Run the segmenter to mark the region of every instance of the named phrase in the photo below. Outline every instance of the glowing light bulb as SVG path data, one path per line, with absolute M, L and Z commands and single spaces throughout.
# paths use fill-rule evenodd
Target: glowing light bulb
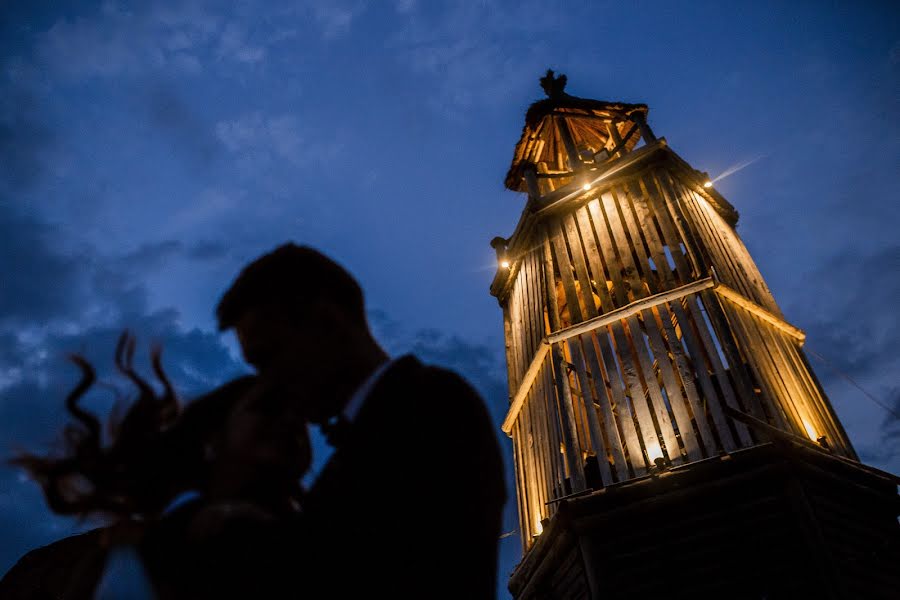
M 582 187 L 583 190 L 587 191 L 591 189 L 591 184 L 589 183 L 585 183 Z
M 705 188 L 712 188 L 713 186 L 713 182 L 708 180 L 703 184 L 704 189 Z
M 501 267 L 505 269 L 509 269 L 510 267 L 510 262 L 507 260 L 502 260 L 500 264 Z
M 819 436 L 818 434 L 811 424 L 804 420 L 803 421 L 803 425 L 809 438 L 813 441 L 817 441 Z

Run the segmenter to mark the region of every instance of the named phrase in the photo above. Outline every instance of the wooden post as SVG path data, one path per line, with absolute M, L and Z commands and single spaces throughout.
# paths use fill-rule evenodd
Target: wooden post
M 523 175 L 528 191 L 529 196 L 537 200 L 539 200 L 542 196 L 537 178 L 536 169 L 532 163 L 523 167 Z
M 644 140 L 645 144 L 649 144 L 653 142 L 657 139 L 647 122 L 644 114 L 640 112 L 635 112 L 629 117 L 636 123 L 640 129 L 641 134 Z
M 578 171 L 584 166 L 578 153 L 572 134 L 565 117 L 558 115 L 554 119 L 560 136 L 566 149 L 570 171 Z
M 611 138 L 613 142 L 612 149 L 614 151 L 614 157 L 622 154 L 621 150 L 615 150 L 622 147 L 622 139 L 619 131 L 618 130 L 618 126 L 616 121 L 612 121 L 607 124 L 608 131 Z
M 551 351 L 553 366 L 557 384 L 557 391 L 560 413 L 562 417 L 564 443 L 566 452 L 566 460 L 570 473 L 573 491 L 581 491 L 586 487 L 581 454 L 578 442 L 571 392 L 567 375 L 564 369 L 564 359 L 559 344 L 552 344 Z M 548 231 L 543 227 L 543 234 L 545 290 L 547 297 L 548 315 L 552 329 L 556 330 L 560 329 L 558 306 L 556 298 L 556 289 L 552 256 Z

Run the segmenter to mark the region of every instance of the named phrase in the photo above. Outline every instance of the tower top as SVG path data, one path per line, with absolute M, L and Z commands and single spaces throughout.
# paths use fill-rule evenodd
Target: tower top
M 648 108 L 645 104 L 631 104 L 580 98 L 566 93 L 567 76 L 549 69 L 539 82 L 547 97 L 531 104 L 526 113 L 522 135 L 515 148 L 513 160 L 505 179 L 505 186 L 512 191 L 527 191 L 523 173 L 529 169 L 558 177 L 568 172 L 573 173 L 584 163 L 593 163 L 596 155 L 606 150 L 606 156 L 630 151 L 637 143 L 643 133 L 638 129 L 631 131 L 630 127 L 647 116 Z M 579 158 L 570 157 L 570 151 L 578 152 Z M 575 147 L 568 147 L 570 140 Z

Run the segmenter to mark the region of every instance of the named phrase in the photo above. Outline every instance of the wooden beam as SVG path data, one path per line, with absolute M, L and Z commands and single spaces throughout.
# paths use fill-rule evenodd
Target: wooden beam
M 715 292 L 723 297 L 784 332 L 798 340 L 801 346 L 805 340 L 805 333 L 801 330 L 786 322 L 754 302 L 750 301 L 738 292 L 726 285 L 717 281 L 715 285 Z
M 558 115 L 554 119 L 557 125 L 557 129 L 565 147 L 568 158 L 569 168 L 574 171 L 578 170 L 584 166 L 583 162 L 578 154 L 574 139 L 565 117 Z
M 516 393 L 511 402 L 507 416 L 503 423 L 501 428 L 507 435 L 511 435 L 512 427 L 518 415 L 522 408 L 530 390 L 535 380 L 539 374 L 550 347 L 545 338 L 538 349 L 529 367 L 523 376 Z
M 716 283 L 711 276 L 671 290 L 649 296 L 589 320 L 555 332 L 547 336 L 547 341 L 552 344 L 577 336 L 621 320 L 657 305 L 672 301 L 680 298 L 715 286 Z
M 625 134 L 624 138 L 620 138 L 613 149 L 610 153 L 612 155 L 618 155 L 623 152 L 627 143 L 638 129 L 638 124 L 634 124 Z M 612 130 L 615 130 L 615 126 L 613 126 Z
M 603 165 L 603 170 L 593 169 L 586 175 L 590 178 L 585 182 L 594 188 L 625 170 L 642 162 L 657 151 L 667 146 L 666 138 L 661 138 L 651 145 L 642 147 L 621 157 Z M 536 209 L 536 214 L 540 216 L 557 209 L 568 201 L 577 198 L 583 197 L 584 193 L 582 182 L 576 182 L 567 185 L 549 194 L 545 194 L 543 199 L 546 204 Z

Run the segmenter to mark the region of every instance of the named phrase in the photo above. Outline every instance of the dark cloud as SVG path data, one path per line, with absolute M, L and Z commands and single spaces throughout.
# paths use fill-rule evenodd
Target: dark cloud
M 868 254 L 862 254 L 848 250 L 825 261 L 822 268 L 813 276 L 822 294 L 807 299 L 812 315 L 807 330 L 811 342 L 828 353 L 830 359 L 852 375 L 860 376 L 883 370 L 885 363 L 896 359 L 895 345 L 900 336 L 900 314 L 888 298 L 900 298 L 900 244 L 895 244 Z
M 165 84 L 153 84 L 141 95 L 148 115 L 150 125 L 166 138 L 173 149 L 199 166 L 207 166 L 219 149 L 219 145 L 212 134 L 212 129 L 185 101 L 175 88 Z
M 0 86 L 0 172 L 2 179 L 2 184 L 10 190 L 20 190 L 31 186 L 43 175 L 45 158 L 51 150 L 56 140 L 56 135 L 52 126 L 46 120 L 37 97 L 27 90 L 8 82 Z
M 20 214 L 11 207 L 9 199 L 0 197 L 0 254 L 4 261 L 0 274 L 0 324 L 15 322 L 46 320 L 72 311 L 85 300 L 85 281 L 80 275 L 83 258 L 61 255 L 53 250 L 54 243 L 61 235 L 57 228 L 40 222 L 29 216 Z

